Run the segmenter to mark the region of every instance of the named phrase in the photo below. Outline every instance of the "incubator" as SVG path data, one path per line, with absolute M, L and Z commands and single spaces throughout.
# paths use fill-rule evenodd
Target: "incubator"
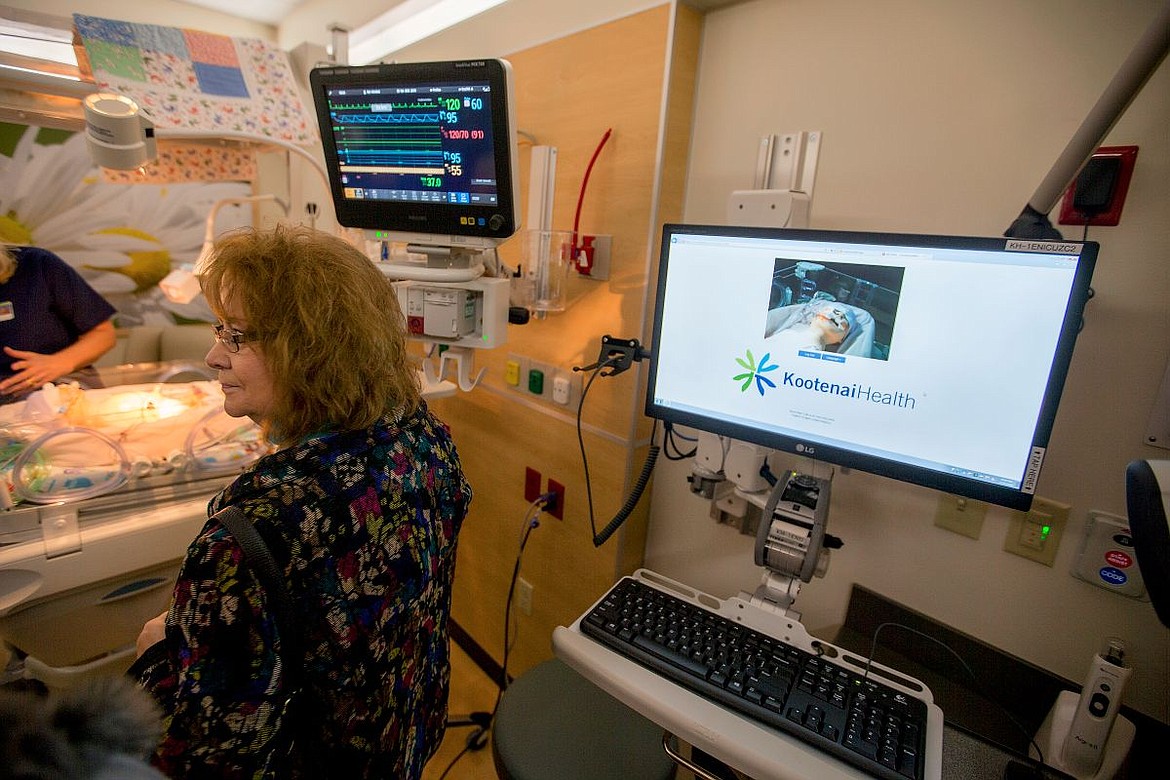
M 64 687 L 92 674 L 124 672 L 134 658 L 134 643 L 143 623 L 164 610 L 185 549 L 206 522 L 208 501 L 246 465 L 268 450 L 258 428 L 249 421 L 230 418 L 222 412 L 223 394 L 217 382 L 195 379 L 183 364 L 141 364 L 106 372 L 104 389 L 83 389 L 76 385 L 47 385 L 23 401 L 0 407 L 0 670 L 0 683 L 32 678 L 52 687 Z

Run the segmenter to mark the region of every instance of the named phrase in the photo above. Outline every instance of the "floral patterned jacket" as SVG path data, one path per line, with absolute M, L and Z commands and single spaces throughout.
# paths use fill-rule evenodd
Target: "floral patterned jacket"
M 304 647 L 303 659 L 280 659 L 281 642 L 264 593 L 253 577 L 234 538 L 212 518 L 187 550 L 166 620 L 165 639 L 149 649 L 131 671 L 163 707 L 165 731 L 154 763 L 172 778 L 261 778 L 288 686 L 281 664 L 301 664 L 311 704 L 308 752 L 346 778 L 417 778 L 443 736 L 449 686 L 448 616 L 456 557 L 456 538 L 472 497 L 447 428 L 422 406 L 404 421 L 389 415 L 367 430 L 323 434 L 261 458 L 209 503 L 211 514 L 228 505 L 239 506 L 253 523 L 285 572 Z

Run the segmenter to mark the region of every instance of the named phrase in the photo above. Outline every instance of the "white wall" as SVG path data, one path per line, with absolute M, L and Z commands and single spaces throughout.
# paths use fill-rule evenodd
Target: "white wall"
M 811 220 L 812 227 L 1000 236 L 1021 210 L 1158 9 L 1161 1 L 989 0 L 978 3 L 941 3 L 934 0 L 757 0 L 710 13 L 706 18 L 685 213 L 686 221 L 723 223 L 727 192 L 751 186 L 757 141 L 767 133 L 817 129 L 824 133 Z M 1120 227 L 1090 229 L 1089 238 L 1102 243 L 1094 287 L 1039 486 L 1039 495 L 1073 505 L 1072 519 L 1052 568 L 1003 552 L 1008 513 L 991 508 L 978 541 L 933 527 L 939 493 L 856 472 L 834 478 L 830 531 L 846 541 L 834 554 L 827 578 L 807 584 L 796 604 L 811 630 L 841 622 L 852 582 L 858 583 L 1079 683 L 1105 635 L 1125 638 L 1135 671 L 1124 702 L 1165 722 L 1170 720 L 1170 631 L 1159 623 L 1150 605 L 1111 594 L 1070 576 L 1089 508 L 1125 516 L 1123 468 L 1133 458 L 1170 458 L 1170 451 L 1143 445 L 1145 424 L 1170 352 L 1170 142 L 1170 64 L 1164 63 L 1107 138 L 1106 144 L 1135 144 L 1141 147 Z M 689 493 L 685 479 L 690 464 L 658 461 L 646 566 L 722 597 L 758 583 L 750 539 L 707 519 L 707 502 Z M 1080 238 L 1081 227 L 1063 227 L 1065 237 Z

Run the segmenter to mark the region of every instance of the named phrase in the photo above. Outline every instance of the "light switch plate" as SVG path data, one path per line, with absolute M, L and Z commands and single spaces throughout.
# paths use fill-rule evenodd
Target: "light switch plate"
M 949 494 L 945 494 L 940 497 L 935 516 L 934 525 L 977 540 L 980 535 L 987 509 L 987 505 L 975 500 Z

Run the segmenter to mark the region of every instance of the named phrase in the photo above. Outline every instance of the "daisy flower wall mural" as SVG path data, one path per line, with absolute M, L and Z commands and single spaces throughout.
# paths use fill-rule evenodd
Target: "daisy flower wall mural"
M 60 255 L 118 310 L 115 323 L 121 327 L 144 324 L 163 325 L 181 321 L 210 321 L 215 319 L 200 296 L 190 304 L 176 304 L 166 300 L 156 285 L 172 270 L 195 261 L 201 248 L 207 215 L 217 200 L 251 195 L 251 185 L 243 182 L 151 184 L 116 184 L 103 181 L 99 169 L 90 161 L 82 134 L 31 126 L 0 123 L 0 240 L 10 244 L 39 246 Z

